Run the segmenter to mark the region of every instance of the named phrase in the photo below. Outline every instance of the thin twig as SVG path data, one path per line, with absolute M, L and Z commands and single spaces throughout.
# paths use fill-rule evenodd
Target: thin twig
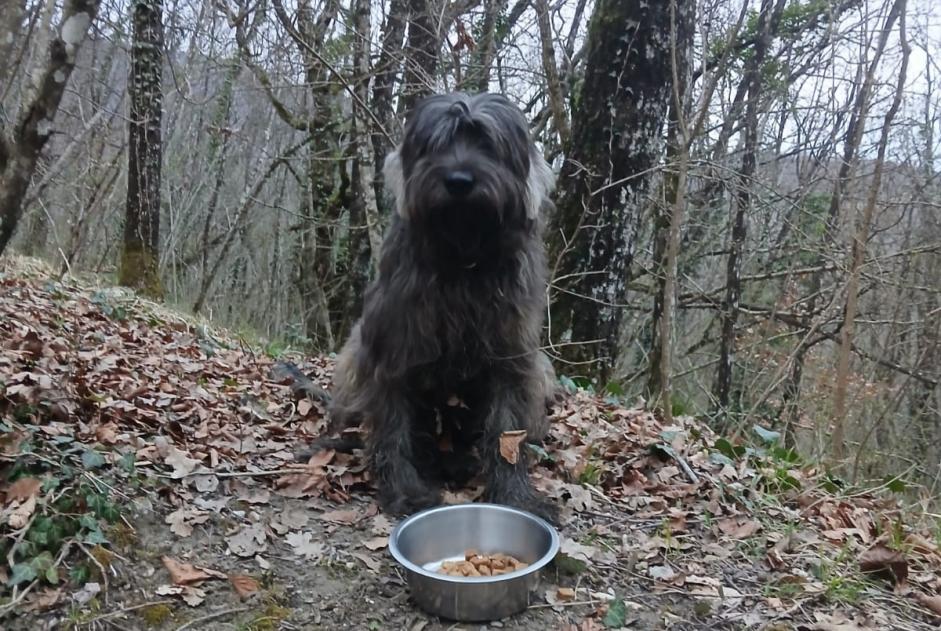
M 101 621 L 127 613 L 138 610 L 150 607 L 162 605 L 167 605 L 175 603 L 176 601 L 169 599 L 162 599 L 164 600 L 152 601 L 129 606 L 123 608 L 115 611 L 100 615 L 88 621 L 89 625 L 96 622 Z
M 310 468 L 308 465 L 302 465 L 300 464 L 295 467 L 253 472 L 253 471 L 222 472 L 200 471 L 196 471 L 189 473 L 177 478 L 169 474 L 154 473 L 155 477 L 170 479 L 182 479 L 200 476 L 207 476 L 211 475 L 220 478 L 251 477 L 262 477 L 276 475 L 293 474 L 302 473 Z
M 595 601 L 591 600 L 587 601 L 559 602 L 555 603 L 542 603 L 531 605 L 527 609 L 538 609 L 556 607 L 571 607 L 578 606 L 597 605 L 599 601 L 595 600 Z
M 109 584 L 107 571 L 103 565 L 80 541 L 76 540 L 75 542 L 81 550 L 98 568 L 104 584 L 103 595 L 104 604 L 108 606 L 108 598 Z
M 237 607 L 228 609 L 201 617 L 190 621 L 176 628 L 176 631 L 183 631 L 198 624 L 226 616 L 230 614 L 243 612 L 249 609 L 249 607 L 244 606 L 242 607 Z

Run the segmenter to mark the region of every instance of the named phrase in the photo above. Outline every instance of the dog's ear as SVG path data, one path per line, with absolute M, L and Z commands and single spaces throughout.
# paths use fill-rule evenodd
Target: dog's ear
M 547 161 L 539 150 L 534 145 L 531 151 L 529 172 L 527 180 L 527 191 L 526 210 L 528 219 L 535 219 L 539 214 L 543 204 L 547 202 L 555 187 L 555 175 Z
M 383 176 L 386 190 L 392 198 L 396 211 L 400 215 L 404 216 L 404 176 L 399 148 L 397 148 L 386 156 L 383 167 Z

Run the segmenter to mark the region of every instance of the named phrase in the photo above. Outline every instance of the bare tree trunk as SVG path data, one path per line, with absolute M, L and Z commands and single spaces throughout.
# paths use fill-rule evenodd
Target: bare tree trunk
M 7 129 L 5 122 L 0 130 L 0 255 L 5 250 L 11 239 L 23 212 L 23 200 L 40 155 L 52 132 L 52 124 L 67 83 L 74 67 L 76 55 L 98 10 L 98 0 L 69 0 L 63 9 L 58 35 L 50 44 L 48 64 L 37 78 L 36 89 L 28 98 L 12 129 Z
M 123 246 L 119 279 L 121 284 L 136 289 L 149 296 L 162 297 L 163 289 L 159 274 L 159 236 L 161 193 L 162 153 L 161 127 L 163 110 L 162 99 L 163 0 L 136 0 L 133 6 L 133 43 L 129 84 L 129 129 L 127 195 Z
M 559 197 L 548 235 L 553 272 L 549 337 L 553 352 L 564 361 L 593 366 L 591 370 L 605 382 L 619 354 L 619 338 L 628 277 L 634 253 L 636 226 L 652 170 L 661 156 L 661 132 L 671 93 L 670 64 L 670 3 L 635 0 L 599 0 L 589 26 L 585 75 L 576 111 L 572 113 L 572 139 L 559 180 Z
M 880 31 L 874 53 L 864 74 L 861 68 L 856 83 L 861 79 L 862 83 L 857 92 L 843 139 L 844 148 L 839 170 L 830 198 L 825 230 L 821 242 L 821 253 L 812 265 L 817 269 L 809 279 L 809 295 L 804 312 L 805 328 L 808 332 L 802 339 L 794 353 L 783 395 L 783 407 L 787 426 L 784 433 L 797 421 L 799 411 L 798 404 L 800 396 L 804 371 L 804 362 L 812 345 L 823 341 L 827 337 L 812 334 L 821 324 L 817 306 L 821 301 L 821 295 L 826 257 L 825 252 L 836 242 L 844 194 L 854 172 L 876 81 L 876 72 L 886 49 L 889 36 L 898 17 L 897 6 L 893 5 Z
M 279 166 L 283 165 L 290 157 L 307 143 L 301 142 L 288 149 L 284 154 L 272 161 L 262 175 L 260 175 L 251 188 L 246 190 L 235 213 L 231 227 L 225 234 L 221 242 L 215 259 L 205 275 L 201 279 L 199 290 L 193 308 L 194 313 L 199 313 L 204 307 L 213 284 L 222 266 L 235 239 L 245 229 L 245 221 L 254 199 L 258 197 L 267 182 Z
M 647 388 L 648 399 L 652 404 L 658 400 L 668 422 L 672 420 L 672 332 L 675 308 L 675 291 L 681 231 L 685 213 L 689 164 L 690 132 L 687 114 L 687 95 L 694 24 L 694 4 L 686 3 L 679 12 L 675 0 L 671 0 L 671 46 L 672 50 L 671 65 L 673 92 L 668 117 L 667 148 L 667 172 L 664 176 L 662 203 L 656 203 L 654 258 L 658 287 L 651 319 L 651 341 Z
M 20 37 L 23 21 L 26 14 L 26 0 L 8 0 L 8 6 L 4 9 L 3 14 L 0 18 L 0 31 L 3 35 L 0 39 L 0 101 L 2 98 L 5 86 L 15 73 L 16 69 L 16 60 L 13 53 Z M 0 126 L 6 126 L 5 114 L 0 104 Z
M 241 68 L 242 49 L 240 49 L 227 67 L 220 92 L 219 100 L 213 113 L 210 124 L 210 136 L 207 160 L 210 172 L 213 177 L 212 187 L 206 209 L 201 232 L 201 249 L 200 274 L 204 280 L 208 274 L 209 258 L 213 247 L 211 234 L 219 197 L 226 174 L 225 169 L 229 137 L 228 124 L 232 102 L 234 85 Z
M 858 220 L 851 247 L 844 313 L 837 358 L 832 423 L 832 454 L 835 462 L 840 463 L 843 458 L 845 446 L 846 402 L 849 379 L 851 350 L 854 342 L 855 321 L 858 309 L 860 277 L 873 217 L 880 192 L 889 135 L 895 117 L 900 107 L 905 87 L 908 63 L 911 51 L 906 36 L 906 0 L 896 0 L 890 12 L 898 16 L 902 58 L 894 97 L 891 105 L 885 116 L 881 129 L 874 169 L 862 218 Z
M 497 23 L 502 17 L 507 5 L 507 0 L 484 0 L 483 13 L 483 19 L 480 29 L 481 34 L 476 43 L 476 50 L 466 76 L 458 86 L 460 90 L 481 92 L 488 91 L 493 60 L 497 47 Z
M 379 214 L 376 191 L 373 146 L 369 139 L 374 126 L 369 116 L 367 104 L 369 100 L 371 24 L 371 0 L 357 0 L 355 4 L 354 27 L 357 34 L 354 52 L 354 86 L 359 98 L 354 101 L 354 119 L 353 140 L 356 150 L 355 166 L 358 177 L 353 177 L 354 198 L 362 207 L 362 213 L 356 225 L 364 225 L 367 247 L 363 251 L 368 272 L 369 261 L 377 262 L 382 241 L 383 229 Z
M 387 132 L 391 134 L 395 131 L 395 121 L 393 101 L 395 78 L 403 64 L 403 45 L 409 0 L 391 0 L 389 6 L 383 31 L 381 52 L 374 70 L 372 97 L 372 110 L 378 120 Z M 381 208 L 385 209 L 381 177 L 384 161 L 391 148 L 390 139 L 376 127 L 373 132 L 374 171 L 376 175 L 375 193 Z
M 747 99 L 745 109 L 744 149 L 734 202 L 735 213 L 733 219 L 726 270 L 725 293 L 721 315 L 720 357 L 713 394 L 714 405 L 720 418 L 724 419 L 730 404 L 734 366 L 735 340 L 735 328 L 739 314 L 739 303 L 741 296 L 741 267 L 747 229 L 746 217 L 752 203 L 751 196 L 757 165 L 757 155 L 759 143 L 758 119 L 762 87 L 762 70 L 771 38 L 772 0 L 762 0 L 758 20 L 758 34 L 753 55 L 748 59 L 745 74 L 747 86 Z
M 409 0 L 410 13 L 403 85 L 399 106 L 399 113 L 404 114 L 410 111 L 421 98 L 433 92 L 440 47 L 439 33 L 434 19 L 433 6 L 436 0 Z
M 352 192 L 349 213 L 350 241 L 347 265 L 350 287 L 337 338 L 342 339 L 346 337 L 354 320 L 361 311 L 362 301 L 370 273 L 371 263 L 377 261 L 381 247 L 382 231 L 374 185 L 373 145 L 370 141 L 371 124 L 366 109 L 370 72 L 369 61 L 370 41 L 370 14 L 371 0 L 356 0 L 354 4 L 354 30 L 356 34 L 353 58 L 354 64 L 354 87 L 360 98 L 354 105 L 352 139 L 355 149 L 351 179 Z
M 121 172 L 119 161 L 119 154 L 116 154 L 112 162 L 103 169 L 92 189 L 91 196 L 81 204 L 78 215 L 70 220 L 71 225 L 69 242 L 66 248 L 65 257 L 60 273 L 64 274 L 74 265 L 79 254 L 85 244 L 88 222 L 95 209 L 111 192 Z M 106 149 L 103 143 L 101 153 Z
M 266 91 L 280 117 L 291 125 L 310 134 L 310 140 L 305 187 L 301 213 L 304 217 L 299 227 L 300 241 L 296 249 L 296 265 L 299 271 L 296 281 L 304 308 L 305 333 L 317 350 L 332 350 L 336 341 L 335 328 L 344 315 L 331 306 L 346 305 L 345 293 L 349 288 L 348 284 L 338 285 L 335 260 L 332 249 L 336 239 L 342 213 L 348 202 L 348 180 L 334 160 L 324 159 L 337 153 L 337 130 L 336 100 L 329 87 L 328 78 L 332 75 L 349 87 L 345 77 L 339 75 L 318 51 L 339 11 L 339 3 L 332 1 L 326 3 L 319 14 L 314 15 L 308 3 L 301 3 L 293 20 L 280 0 L 273 0 L 272 4 L 283 29 L 292 37 L 304 61 L 306 85 L 310 86 L 312 115 L 309 119 L 296 116 L 275 95 L 270 81 L 262 70 L 255 67 L 256 76 L 267 86 Z M 350 94 L 356 99 L 360 95 L 353 89 Z
M 540 36 L 541 53 L 543 70 L 546 76 L 546 87 L 553 121 L 563 147 L 569 146 L 571 133 L 565 106 L 562 88 L 555 58 L 554 43 L 554 38 L 551 30 L 548 0 L 535 0 L 535 7 Z

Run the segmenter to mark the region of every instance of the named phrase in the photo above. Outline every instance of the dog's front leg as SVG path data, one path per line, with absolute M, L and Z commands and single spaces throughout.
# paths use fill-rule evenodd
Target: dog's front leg
M 500 437 L 505 431 L 528 430 L 540 408 L 532 399 L 532 389 L 514 388 L 509 384 L 500 384 L 494 393 L 484 423 L 484 433 L 478 449 L 482 462 L 486 485 L 485 501 L 514 506 L 531 512 L 553 523 L 558 524 L 558 509 L 534 490 L 529 479 L 527 468 L 528 454 L 524 441 L 520 443 L 515 465 L 508 461 L 500 452 Z
M 418 472 L 413 427 L 416 409 L 398 388 L 386 388 L 381 396 L 373 397 L 376 402 L 376 421 L 371 428 L 368 444 L 370 468 L 378 486 L 379 504 L 385 512 L 395 515 L 405 515 L 440 504 L 440 493 L 429 485 Z

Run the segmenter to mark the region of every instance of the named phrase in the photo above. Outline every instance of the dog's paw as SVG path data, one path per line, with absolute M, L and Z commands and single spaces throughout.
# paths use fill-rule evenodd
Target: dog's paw
M 521 509 L 543 519 L 555 527 L 561 526 L 560 512 L 557 506 L 545 498 L 530 490 L 524 492 L 512 493 L 489 493 L 485 495 L 485 501 L 493 503 L 506 505 Z
M 441 493 L 431 488 L 411 488 L 392 492 L 382 493 L 379 498 L 380 506 L 385 513 L 396 516 L 407 516 L 425 509 L 441 505 Z
M 535 496 L 525 501 L 518 503 L 516 507 L 533 514 L 541 518 L 556 527 L 561 526 L 560 512 L 557 506 L 544 498 Z

